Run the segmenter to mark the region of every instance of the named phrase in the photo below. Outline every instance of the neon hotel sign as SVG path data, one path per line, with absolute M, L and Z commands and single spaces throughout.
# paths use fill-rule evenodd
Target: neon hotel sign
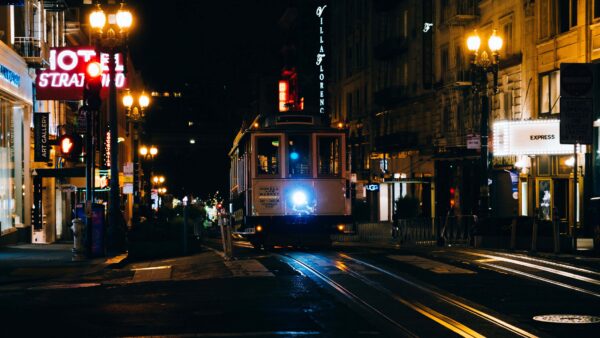
M 319 97 L 319 112 L 323 114 L 325 111 L 325 73 L 323 65 L 325 56 L 326 56 L 324 46 L 324 30 L 323 13 L 327 5 L 317 7 L 316 11 L 316 15 L 319 20 L 319 49 L 316 55 L 316 65 L 318 68 Z
M 92 47 L 81 47 L 77 48 L 54 48 L 50 50 L 49 57 L 49 68 L 38 72 L 36 80 L 36 98 L 40 100 L 78 100 L 82 99 L 85 76 L 85 70 L 86 66 L 89 62 L 97 60 L 101 63 L 103 68 L 102 81 L 103 87 L 109 87 L 109 76 L 108 71 L 109 55 L 101 52 L 99 60 L 95 51 Z M 126 84 L 122 54 L 115 54 L 115 83 L 117 88 L 123 88 Z

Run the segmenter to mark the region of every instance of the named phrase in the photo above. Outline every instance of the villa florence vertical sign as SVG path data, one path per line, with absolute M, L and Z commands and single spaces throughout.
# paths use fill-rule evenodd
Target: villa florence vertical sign
M 50 153 L 49 144 L 49 113 L 39 112 L 34 114 L 34 129 L 35 133 L 34 162 L 46 162 L 50 160 L 49 151 Z
M 325 9 L 328 5 L 318 6 L 316 10 L 316 15 L 319 21 L 319 47 L 318 51 L 316 55 L 316 65 L 318 68 L 319 99 L 319 113 L 325 114 L 325 101 L 326 103 L 325 94 L 325 80 L 324 61 L 326 54 L 325 55 L 324 28 L 324 20 L 323 16 Z

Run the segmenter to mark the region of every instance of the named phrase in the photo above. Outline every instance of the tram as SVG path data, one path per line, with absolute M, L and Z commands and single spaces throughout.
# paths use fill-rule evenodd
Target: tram
M 346 136 L 344 130 L 333 128 L 325 124 L 320 114 L 286 113 L 272 116 L 258 116 L 248 128 L 243 128 L 236 136 L 229 154 L 231 162 L 230 175 L 230 210 L 235 233 L 247 238 L 255 248 L 271 248 L 275 246 L 292 246 L 296 247 L 327 246 L 331 244 L 331 235 L 336 233 L 351 232 L 352 226 L 350 188 L 346 159 Z

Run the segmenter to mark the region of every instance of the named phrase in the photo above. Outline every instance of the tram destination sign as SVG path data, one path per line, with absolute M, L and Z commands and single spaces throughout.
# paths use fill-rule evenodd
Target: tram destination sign
M 560 67 L 560 112 L 561 116 L 560 121 L 560 144 L 591 144 L 593 141 L 593 115 L 594 107 L 593 103 L 594 75 L 594 65 L 583 63 L 562 63 Z

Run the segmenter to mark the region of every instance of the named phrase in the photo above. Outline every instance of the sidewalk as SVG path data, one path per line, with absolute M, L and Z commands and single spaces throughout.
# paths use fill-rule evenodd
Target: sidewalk
M 59 277 L 84 275 L 96 272 L 105 268 L 113 264 L 117 264 L 127 256 L 125 255 L 107 258 L 105 257 L 74 261 L 71 249 L 73 245 L 68 243 L 57 243 L 53 244 L 21 244 L 6 246 L 0 246 L 0 285 L 14 283 L 33 281 L 41 281 Z

